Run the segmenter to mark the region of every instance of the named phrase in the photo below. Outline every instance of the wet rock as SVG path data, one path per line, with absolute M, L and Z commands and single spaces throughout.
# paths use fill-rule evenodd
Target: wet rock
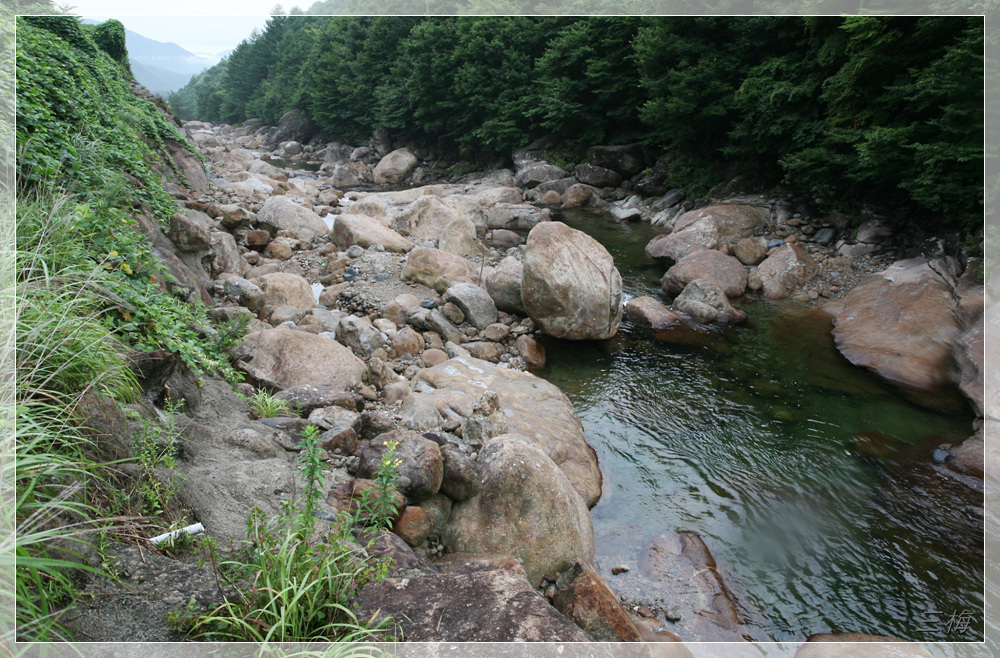
M 376 220 L 362 215 L 350 214 L 341 214 L 336 216 L 330 235 L 331 241 L 342 249 L 355 245 L 366 248 L 376 245 L 382 245 L 386 251 L 398 253 L 405 253 L 413 249 L 413 244 L 408 240 Z
M 487 291 L 477 285 L 469 284 L 457 284 L 448 288 L 443 296 L 446 301 L 453 303 L 461 310 L 468 322 L 479 329 L 483 329 L 487 326 L 496 322 L 498 317 L 497 308 Z
M 728 298 L 740 297 L 745 292 L 747 285 L 747 271 L 739 261 L 716 250 L 700 250 L 690 253 L 682 258 L 665 273 L 660 282 L 661 288 L 669 295 L 675 296 L 681 293 L 689 282 L 696 280 L 708 281 L 719 286 Z
M 397 471 L 399 478 L 397 485 L 400 492 L 413 504 L 426 499 L 438 492 L 440 488 L 443 474 L 443 463 L 441 453 L 437 444 L 410 430 L 400 429 L 382 434 L 373 439 L 362 449 L 358 471 L 359 477 L 372 477 L 381 465 L 383 456 L 387 453 L 390 442 L 397 443 L 394 455 L 400 462 Z
M 837 348 L 851 363 L 870 370 L 900 387 L 902 391 L 921 404 L 944 409 L 961 409 L 965 404 L 957 390 L 951 368 L 952 350 L 962 331 L 957 315 L 957 306 L 948 283 L 922 257 L 898 262 L 854 288 L 843 300 L 842 310 L 835 315 L 833 333 Z
M 679 587 L 693 597 L 693 609 L 705 612 L 695 616 L 692 629 L 702 641 L 742 641 L 742 624 L 737 607 L 717 568 L 716 563 L 704 542 L 696 533 L 681 531 L 657 536 L 646 551 L 641 554 L 639 568 L 643 577 L 662 586 Z
M 293 232 L 297 232 L 304 229 L 310 231 L 315 235 L 325 235 L 328 231 L 327 225 L 315 212 L 297 204 L 286 196 L 273 196 L 267 199 L 257 214 L 257 223 L 274 231 L 285 230 Z
M 275 307 L 282 306 L 291 306 L 303 313 L 316 307 L 317 303 L 310 285 L 306 279 L 295 274 L 280 272 L 259 277 L 264 295 L 265 304 Z
M 724 244 L 733 244 L 746 237 L 750 237 L 754 231 L 763 226 L 769 219 L 769 210 L 765 207 L 737 204 L 716 204 L 688 212 L 677 218 L 673 232 L 653 238 L 645 249 L 646 255 L 655 260 L 667 262 L 676 262 L 688 254 L 701 249 L 717 249 Z
M 602 480 L 595 452 L 585 441 L 582 426 L 569 400 L 557 387 L 542 379 L 521 371 L 500 368 L 488 362 L 464 357 L 459 357 L 420 371 L 413 380 L 415 389 L 425 391 L 436 399 L 441 410 L 452 408 L 459 416 L 468 417 L 476 401 L 488 391 L 496 392 L 510 432 L 522 435 L 541 448 L 561 469 L 589 507 L 594 505 L 600 497 Z
M 286 388 L 302 384 L 314 384 L 331 386 L 340 390 L 347 390 L 360 385 L 366 370 L 365 364 L 348 349 L 336 342 L 310 333 L 279 327 L 272 330 L 252 333 L 236 348 L 237 368 L 264 385 Z
M 783 299 L 799 289 L 819 272 L 819 267 L 800 243 L 794 243 L 782 246 L 772 253 L 758 267 L 757 272 L 762 284 L 763 295 L 765 299 Z
M 366 585 L 353 601 L 360 617 L 390 618 L 397 624 L 404 639 L 410 642 L 500 642 L 527 641 L 554 642 L 585 642 L 590 640 L 588 635 L 560 614 L 535 592 L 525 576 L 523 568 L 513 558 L 483 558 L 471 556 L 452 555 L 447 558 L 446 573 L 401 579 L 391 578 Z
M 444 421 L 433 400 L 422 394 L 411 394 L 404 400 L 400 410 L 401 422 L 407 429 L 418 431 L 424 431 L 440 427 Z
M 726 323 L 740 323 L 747 319 L 746 313 L 732 306 L 721 287 L 714 283 L 696 279 L 688 284 L 681 293 L 674 301 L 673 307 L 676 311 L 685 313 L 701 324 Z
M 446 445 L 441 447 L 444 469 L 440 492 L 453 501 L 460 501 L 469 499 L 480 493 L 480 473 L 476 462 L 455 446 Z
M 431 519 L 425 510 L 417 506 L 408 506 L 393 526 L 393 532 L 406 542 L 410 547 L 417 547 L 423 544 L 430 535 L 432 527 Z
M 454 284 L 465 283 L 477 284 L 479 280 L 479 271 L 471 262 L 460 256 L 436 249 L 425 247 L 417 247 L 408 253 L 400 278 L 405 281 L 411 281 L 425 285 L 432 288 L 437 292 L 442 293 Z
M 549 335 L 570 340 L 599 339 L 615 336 L 622 314 L 621 296 L 622 290 L 621 277 L 606 249 L 591 237 L 560 222 L 547 222 L 538 226 L 529 233 L 525 252 L 521 295 L 525 310 L 540 329 Z
M 599 642 L 639 642 L 643 640 L 642 635 L 604 579 L 588 564 L 577 562 L 558 577 L 556 594 L 553 599 L 553 606 Z
M 505 312 L 525 315 L 521 293 L 523 274 L 523 264 L 515 258 L 508 256 L 501 260 L 497 267 L 486 277 L 485 283 L 487 291 L 498 309 Z
M 523 564 L 530 583 L 538 587 L 546 573 L 565 570 L 577 560 L 592 561 L 594 556 L 593 529 L 587 508 L 566 477 L 545 453 L 527 438 L 514 435 L 503 435 L 493 439 L 480 451 L 478 463 L 482 474 L 480 495 L 453 505 L 451 517 L 444 531 L 444 542 L 458 552 L 486 554 L 513 555 Z
M 408 149 L 402 148 L 393 151 L 384 156 L 373 170 L 374 180 L 377 185 L 397 184 L 405 181 L 417 167 L 419 161 Z
M 624 314 L 635 322 L 657 329 L 678 325 L 682 322 L 681 318 L 662 303 L 650 296 L 642 296 L 633 299 L 626 304 Z
M 985 445 L 984 436 L 986 427 L 981 424 L 974 435 L 947 450 L 947 465 L 953 470 L 982 479 L 985 473 Z M 986 421 L 990 430 L 996 430 L 993 421 Z
M 531 369 L 544 367 L 546 361 L 546 357 L 544 349 L 536 340 L 529 336 L 521 335 L 515 341 L 515 348 L 519 356 L 523 358 L 527 367 Z

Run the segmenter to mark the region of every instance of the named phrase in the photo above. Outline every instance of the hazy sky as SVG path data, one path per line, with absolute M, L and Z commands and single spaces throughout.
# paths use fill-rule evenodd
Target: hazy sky
M 272 7 L 277 4 L 276 0 L 147 0 L 68 0 L 74 12 L 84 17 L 102 20 L 111 17 L 119 19 L 129 29 L 156 41 L 175 43 L 192 52 L 200 54 L 215 54 L 231 49 L 248 36 L 254 27 L 263 28 Z M 312 4 L 312 0 L 305 2 L 281 2 L 286 9 L 296 6 L 307 7 Z

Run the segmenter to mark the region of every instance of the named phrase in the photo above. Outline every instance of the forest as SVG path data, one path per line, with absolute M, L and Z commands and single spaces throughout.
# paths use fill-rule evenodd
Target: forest
M 329 140 L 366 141 L 376 128 L 387 128 L 395 140 L 407 140 L 470 159 L 504 158 L 543 136 L 569 150 L 600 144 L 641 142 L 670 158 L 669 183 L 701 196 L 719 182 L 743 174 L 762 187 L 782 185 L 830 208 L 872 203 L 900 222 L 940 223 L 944 229 L 972 233 L 981 226 L 983 191 L 983 17 L 398 17 L 277 16 L 238 46 L 226 60 L 204 72 L 168 100 L 182 118 L 234 123 L 257 117 L 273 125 L 286 112 L 296 108 L 312 118 Z

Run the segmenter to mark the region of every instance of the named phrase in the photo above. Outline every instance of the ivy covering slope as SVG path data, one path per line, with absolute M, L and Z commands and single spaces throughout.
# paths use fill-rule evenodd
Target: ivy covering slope
M 892 211 L 896 218 L 974 234 L 981 225 L 983 196 L 983 18 L 956 16 L 900 17 L 495 17 L 332 17 L 275 15 L 263 30 L 240 44 L 226 60 L 199 76 L 169 99 L 182 118 L 235 123 L 255 116 L 275 125 L 283 113 L 296 108 L 314 120 L 329 139 L 366 139 L 377 128 L 386 127 L 395 138 L 421 142 L 469 156 L 502 157 L 549 133 L 570 147 L 639 141 L 676 155 L 668 181 L 694 195 L 704 194 L 719 181 L 743 173 L 762 185 L 784 184 L 832 209 L 867 202 Z M 317 3 L 309 12 L 339 11 L 349 2 Z

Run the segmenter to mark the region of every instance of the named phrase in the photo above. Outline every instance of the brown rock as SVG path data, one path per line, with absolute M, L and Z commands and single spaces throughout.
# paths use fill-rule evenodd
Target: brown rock
M 733 254 L 742 264 L 754 266 L 757 265 L 765 259 L 767 255 L 767 248 L 765 239 L 761 237 L 747 237 L 739 240 L 733 247 Z
M 985 331 L 984 316 L 980 315 L 976 323 L 970 328 L 960 335 L 956 341 L 953 350 L 953 357 L 959 371 L 959 387 L 971 403 L 976 414 L 981 417 L 985 415 L 985 392 L 984 388 L 985 376 L 984 360 L 985 356 Z
M 499 323 L 495 323 L 487 326 L 484 330 L 484 337 L 488 340 L 496 342 L 500 342 L 507 338 L 510 332 L 510 329 L 507 325 Z
M 766 299 L 782 299 L 787 297 L 815 276 L 819 272 L 819 267 L 809 255 L 801 244 L 795 243 L 783 246 L 777 249 L 764 260 L 757 269 L 757 273 L 762 283 L 763 295 Z
M 539 201 L 542 205 L 557 206 L 561 204 L 562 200 L 560 193 L 555 190 L 547 190 Z
M 716 250 L 700 250 L 690 253 L 682 258 L 665 273 L 660 282 L 661 288 L 669 295 L 675 296 L 681 293 L 689 282 L 698 279 L 716 283 L 728 298 L 738 297 L 744 294 L 747 284 L 747 271 L 739 261 Z
M 422 545 L 430 535 L 432 528 L 432 524 L 429 516 L 425 510 L 417 506 L 408 506 L 393 526 L 393 532 L 405 541 L 409 546 L 414 547 Z
M 462 347 L 468 351 L 474 358 L 492 362 L 498 362 L 501 356 L 505 351 L 504 346 L 494 342 L 482 341 L 476 341 L 463 344 Z
M 627 317 L 639 324 L 650 326 L 655 329 L 659 329 L 677 325 L 683 322 L 681 318 L 662 303 L 650 296 L 642 296 L 633 299 L 626 304 L 624 312 Z
M 380 243 L 387 251 L 398 253 L 405 253 L 413 249 L 413 244 L 396 232 L 380 223 L 375 219 L 362 215 L 346 214 L 336 216 L 330 235 L 331 241 L 341 248 L 346 249 L 354 244 L 366 248 Z
M 391 618 L 405 640 L 411 642 L 503 642 L 526 641 L 561 642 L 588 642 L 591 637 L 561 615 L 533 590 L 521 566 L 512 558 L 483 558 L 455 554 L 441 563 L 447 566 L 445 573 L 403 579 L 391 578 L 366 585 L 354 600 L 359 617 Z
M 515 348 L 520 356 L 523 358 L 528 368 L 532 369 L 544 367 L 546 360 L 544 348 L 533 338 L 526 335 L 522 335 L 517 338 L 515 342 Z
M 578 183 L 571 186 L 563 193 L 561 199 L 563 208 L 579 208 L 583 207 L 589 203 L 591 199 L 597 192 L 596 188 L 591 186 Z
M 291 258 L 293 254 L 292 248 L 282 242 L 272 241 L 267 246 L 264 251 L 264 257 L 280 260 L 287 260 Z
M 675 263 L 688 254 L 701 249 L 717 249 L 723 244 L 733 244 L 742 238 L 751 236 L 753 232 L 767 222 L 770 213 L 768 208 L 743 204 L 716 204 L 687 212 L 678 218 L 672 233 L 655 237 L 646 247 L 646 255 L 656 260 Z
M 434 289 L 439 293 L 443 293 L 449 287 L 458 283 L 479 283 L 479 270 L 471 262 L 460 256 L 436 249 L 425 247 L 417 247 L 408 253 L 400 278 L 405 281 L 411 281 L 425 285 Z
M 421 357 L 424 363 L 425 367 L 429 368 L 438 365 L 447 361 L 449 357 L 443 350 L 432 348 L 424 351 Z
M 965 403 L 957 389 L 951 368 L 952 350 L 962 330 L 956 314 L 957 306 L 948 284 L 922 257 L 898 262 L 854 288 L 844 299 L 842 310 L 835 316 L 833 334 L 838 350 L 852 363 L 870 370 L 894 384 L 917 402 L 933 407 L 947 409 L 961 409 Z
M 423 338 L 420 334 L 410 327 L 406 326 L 399 330 L 391 342 L 391 346 L 395 351 L 397 355 L 408 354 L 416 356 L 424 349 L 425 342 Z
M 335 428 L 327 431 L 320 437 L 321 443 L 319 446 L 331 454 L 348 455 L 354 455 L 358 448 L 358 441 L 355 431 L 350 427 L 344 428 Z
M 411 294 L 405 293 L 396 297 L 385 306 L 382 311 L 382 317 L 390 320 L 400 327 L 406 324 L 407 318 L 410 313 L 420 308 L 420 299 Z
M 576 562 L 569 570 L 561 574 L 557 583 L 558 589 L 553 601 L 554 607 L 599 642 L 641 642 L 643 637 L 606 582 L 592 567 L 584 563 Z
M 317 303 L 310 285 L 305 278 L 291 273 L 278 272 L 259 277 L 260 287 L 263 291 L 265 296 L 265 304 L 276 307 L 281 306 L 293 306 L 303 313 L 316 307 Z
M 245 243 L 249 248 L 260 251 L 269 244 L 271 240 L 271 236 L 269 232 L 264 230 L 256 229 L 247 232 L 244 239 Z
M 345 391 L 360 385 L 366 370 L 365 364 L 348 349 L 335 341 L 306 332 L 279 327 L 274 329 L 249 334 L 236 350 L 237 368 L 264 385 L 285 388 L 302 384 L 328 385 Z

